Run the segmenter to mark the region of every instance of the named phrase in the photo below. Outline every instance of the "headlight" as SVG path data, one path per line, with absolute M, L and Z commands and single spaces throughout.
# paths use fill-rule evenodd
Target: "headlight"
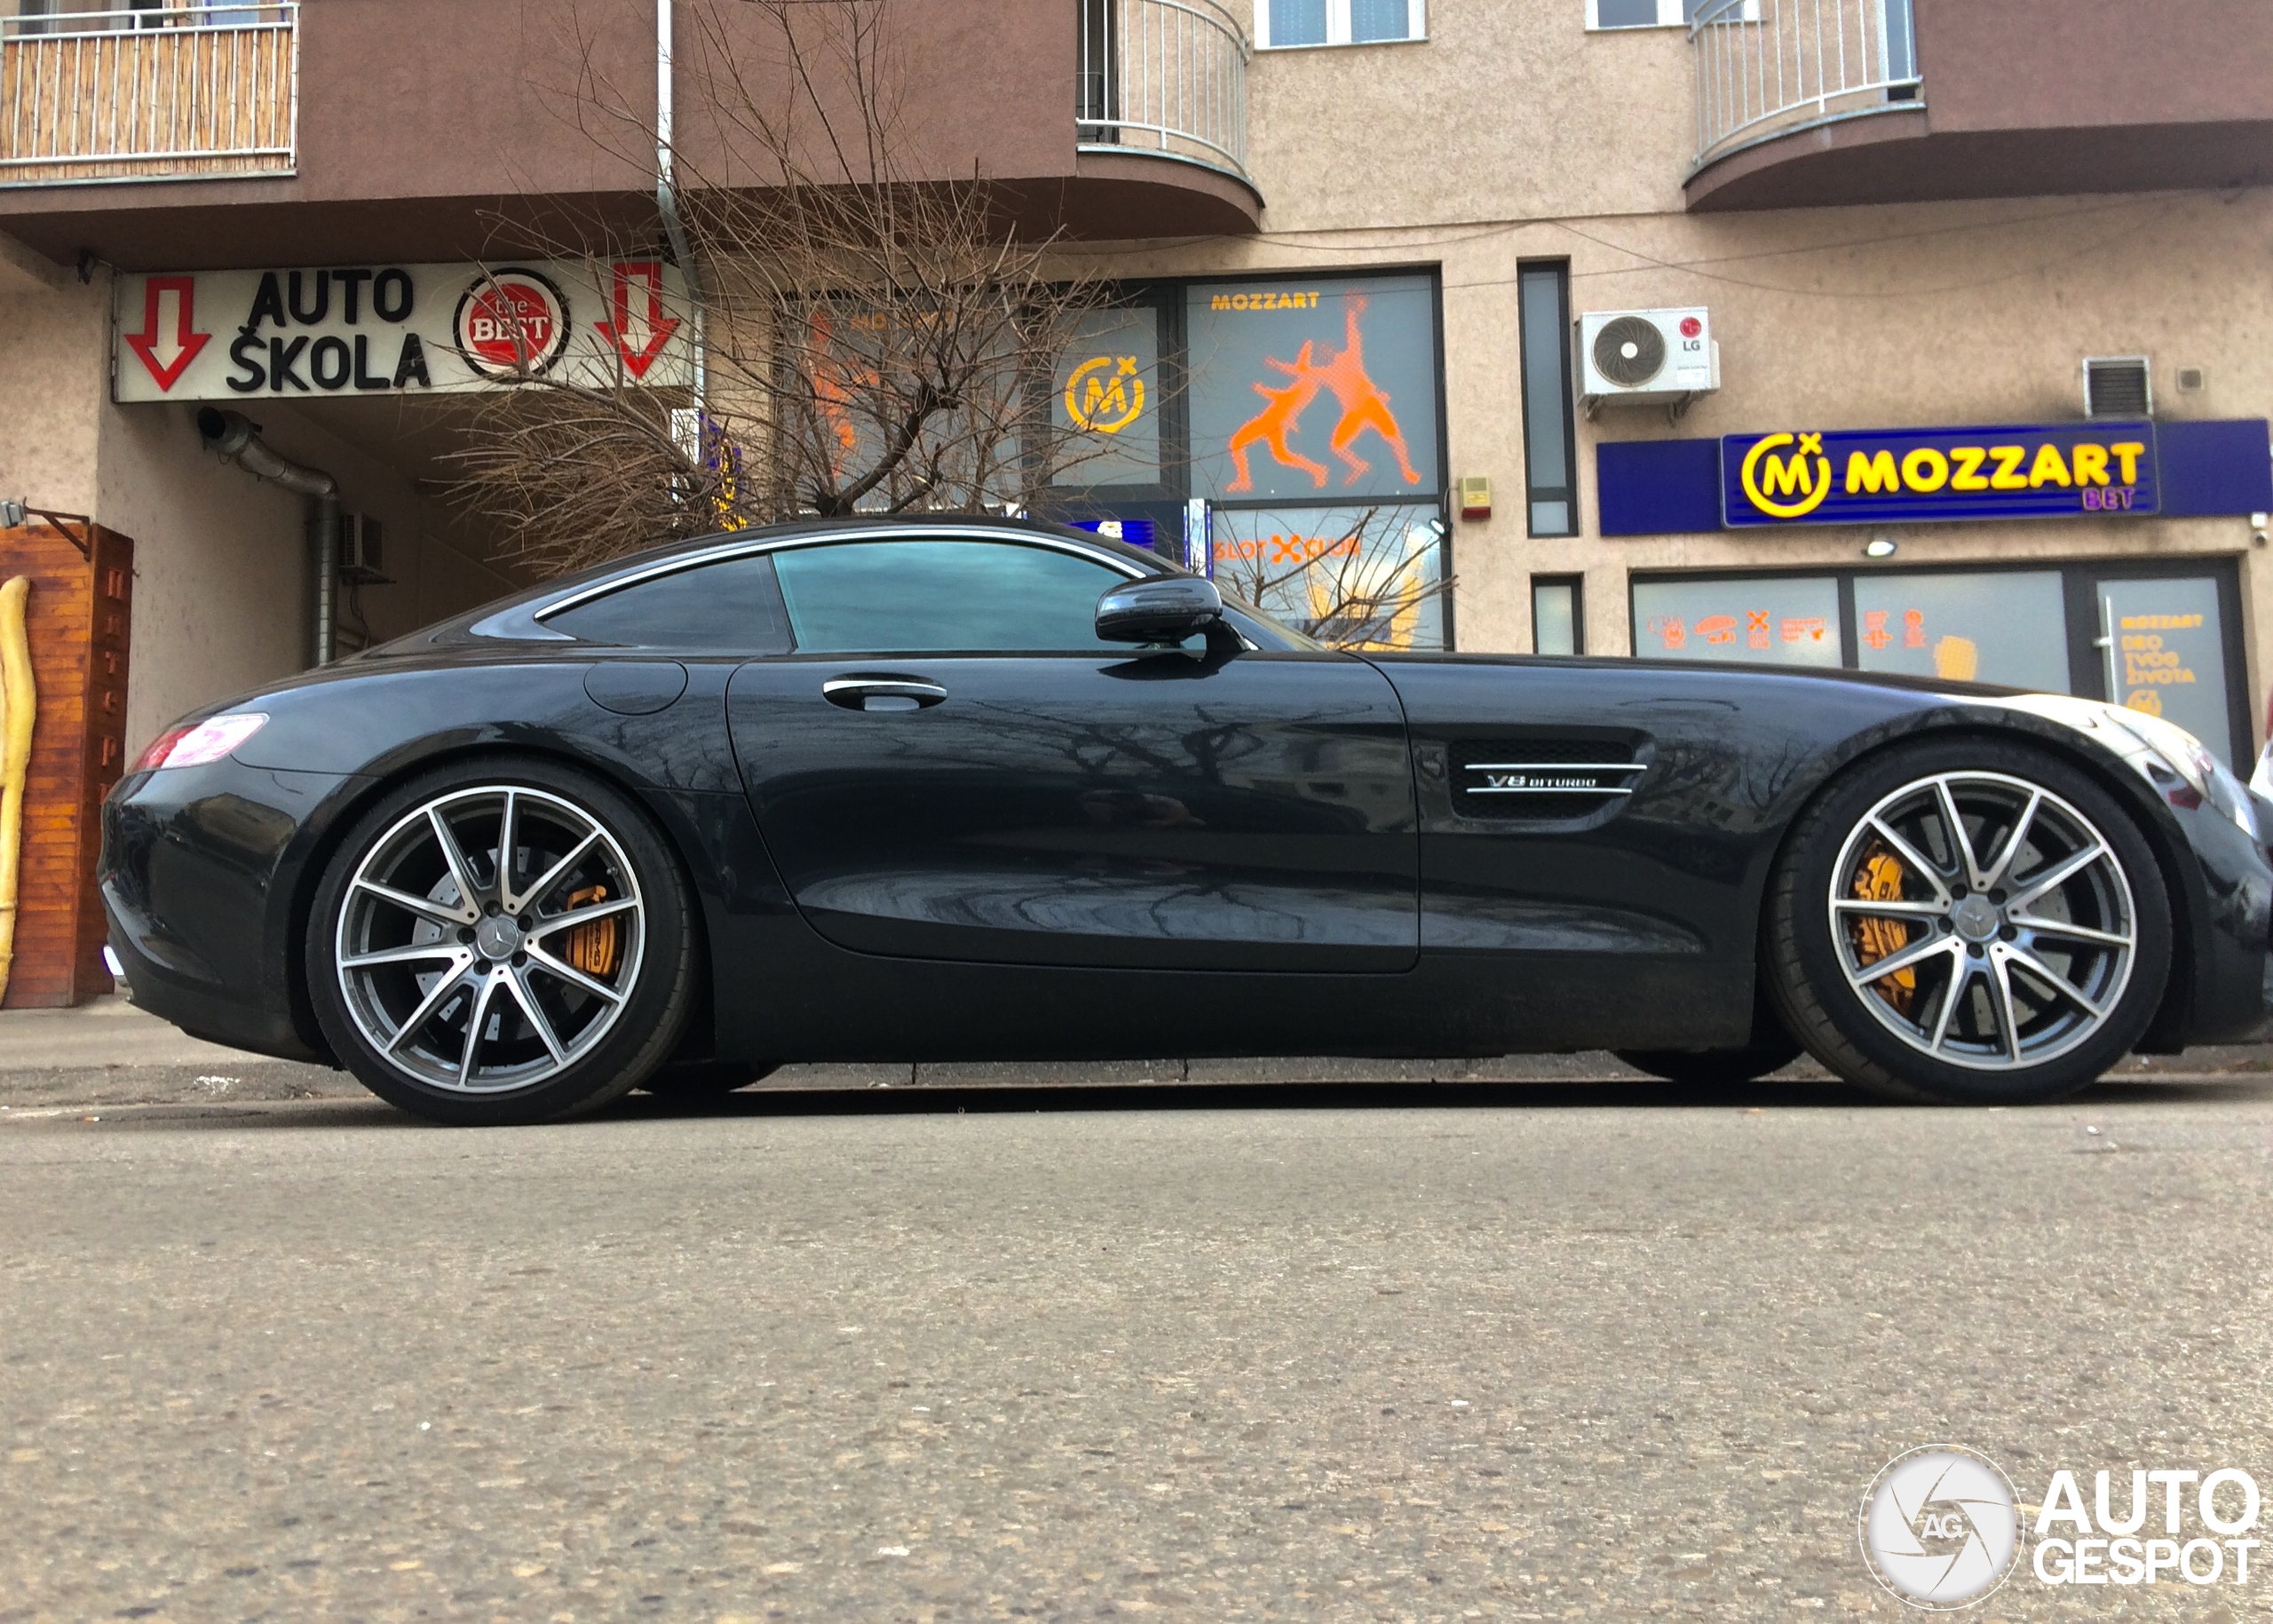
M 2110 704 L 2103 712 L 2120 731 L 2127 733 L 2191 793 L 2193 805 L 2206 801 L 2256 841 L 2261 837 L 2254 810 L 2245 787 L 2190 733 L 2166 719 Z M 2187 804 L 2175 788 L 2169 793 L 2174 803 Z
M 170 727 L 152 741 L 134 764 L 134 772 L 206 764 L 227 756 L 268 720 L 265 713 L 250 712 L 218 716 L 195 724 Z

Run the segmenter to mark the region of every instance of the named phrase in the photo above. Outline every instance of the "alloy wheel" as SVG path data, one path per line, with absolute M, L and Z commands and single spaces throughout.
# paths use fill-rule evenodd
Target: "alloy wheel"
M 591 814 L 560 796 L 518 785 L 485 785 L 441 794 L 398 820 L 371 845 L 348 883 L 337 925 L 335 970 L 346 1008 L 370 1047 L 391 1066 L 429 1088 L 483 1094 L 526 1089 L 557 1076 L 596 1047 L 616 1023 L 637 981 L 645 944 L 646 909 L 631 865 L 615 837 Z
M 2137 955 L 2139 925 L 2130 882 L 2112 844 L 2080 810 L 2039 785 L 2000 772 L 1958 771 L 1918 779 L 1885 796 L 1858 821 L 1843 845 L 1826 899 L 1834 945 L 1849 989 L 1876 1019 L 1921 1056 L 1976 1071 L 2013 1071 L 2039 1065 L 2074 1050 L 2103 1026 L 2121 1002 Z

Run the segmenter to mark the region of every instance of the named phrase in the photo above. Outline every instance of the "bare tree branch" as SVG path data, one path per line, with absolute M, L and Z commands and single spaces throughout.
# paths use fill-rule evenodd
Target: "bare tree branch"
M 497 534 L 503 550 L 543 568 L 574 568 L 678 537 L 796 517 L 873 511 L 1021 510 L 1109 442 L 1050 422 L 1048 386 L 1081 317 L 1112 302 L 1104 283 L 1055 265 L 1052 237 L 1021 236 L 1010 199 L 980 173 L 946 182 L 929 171 L 920 133 L 907 127 L 887 0 L 694 0 L 680 60 L 681 142 L 674 155 L 679 210 L 703 299 L 709 390 L 698 421 L 689 393 L 645 387 L 622 367 L 605 386 L 526 368 L 516 388 L 485 399 L 450 495 Z M 651 162 L 655 132 L 611 83 L 589 39 L 581 55 L 578 120 L 586 138 L 631 162 Z M 558 248 L 558 257 L 653 256 L 660 219 L 632 242 L 609 233 Z

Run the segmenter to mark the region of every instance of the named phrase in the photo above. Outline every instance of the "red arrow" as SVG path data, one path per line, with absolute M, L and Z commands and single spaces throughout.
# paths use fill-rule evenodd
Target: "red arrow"
M 124 342 L 134 350 L 162 391 L 169 391 L 209 341 L 212 335 L 194 331 L 194 276 L 152 276 L 146 281 L 145 326 L 141 333 L 123 335 Z M 170 292 L 175 296 L 176 306 L 173 333 L 161 345 L 162 297 Z
M 643 379 L 680 323 L 663 315 L 661 265 L 657 261 L 614 263 L 612 300 L 614 321 L 595 323 L 596 329 L 615 346 L 634 378 Z M 647 303 L 643 324 L 647 337 L 644 346 L 638 346 L 630 309 L 630 283 L 636 280 L 645 284 Z

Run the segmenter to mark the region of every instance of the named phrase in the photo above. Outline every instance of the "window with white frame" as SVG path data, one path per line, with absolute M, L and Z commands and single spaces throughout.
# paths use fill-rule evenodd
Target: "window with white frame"
M 1426 38 L 1426 0 L 1255 0 L 1255 43 L 1259 49 L 1277 49 L 1414 40 Z
M 1717 0 L 1587 0 L 1587 28 L 1596 29 L 1689 26 L 1700 11 L 1714 8 Z

